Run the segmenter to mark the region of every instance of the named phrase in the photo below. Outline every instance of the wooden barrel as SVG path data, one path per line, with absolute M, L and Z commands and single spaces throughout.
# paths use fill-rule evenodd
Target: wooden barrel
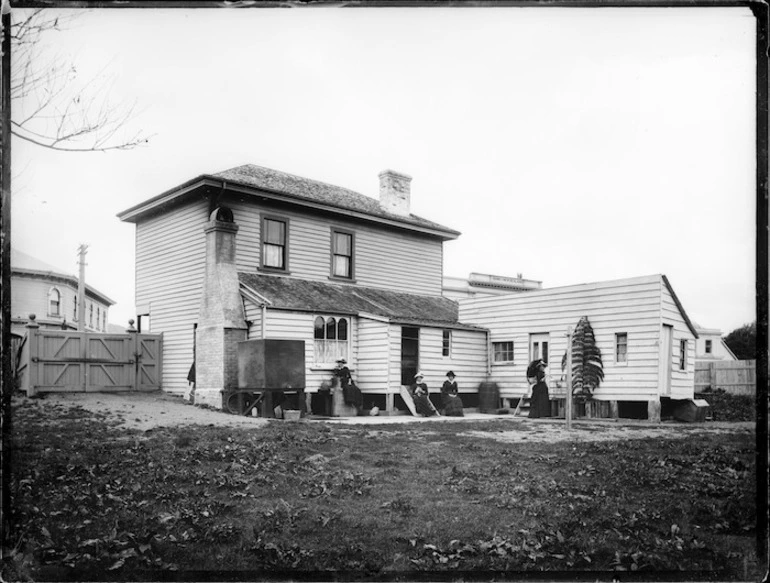
M 479 397 L 479 411 L 482 413 L 496 413 L 499 408 L 499 388 L 496 382 L 484 382 L 479 385 L 478 393 Z

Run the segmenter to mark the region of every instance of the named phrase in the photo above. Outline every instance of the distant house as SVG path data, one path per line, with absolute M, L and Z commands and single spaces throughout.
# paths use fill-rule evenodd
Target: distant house
M 620 416 L 636 416 L 635 411 L 644 408 L 641 417 L 659 418 L 661 401 L 692 399 L 694 395 L 694 362 L 697 333 L 665 275 L 649 276 L 544 289 L 493 297 L 459 299 L 460 321 L 488 328 L 491 348 L 491 380 L 498 383 L 503 397 L 520 397 L 527 393 L 526 367 L 531 360 L 542 358 L 548 363 L 552 380 L 551 397 L 564 396 L 566 390 L 561 378 L 561 362 L 567 348 L 567 329 L 575 327 L 581 317 L 586 316 L 594 330 L 597 346 L 601 349 L 605 378 L 594 394 L 595 400 L 608 401 L 620 409 Z
M 696 361 L 704 361 L 709 362 L 717 360 L 723 360 L 734 361 L 738 359 L 722 338 L 722 334 L 721 330 L 701 327 L 696 322 L 695 327 L 699 337 L 696 341 L 696 348 L 695 357 Z
M 444 276 L 443 281 L 443 296 L 455 299 L 494 295 L 502 295 L 514 292 L 521 292 L 542 289 L 542 281 L 525 279 L 520 274 L 515 277 L 510 277 L 477 273 L 471 273 L 467 279 L 458 277 Z
M 196 363 L 196 401 L 221 406 L 221 390 L 235 387 L 233 344 L 252 338 L 305 340 L 306 388 L 311 393 L 330 377 L 337 358 L 345 358 L 368 404 L 391 410 L 398 404 L 398 387 L 410 383 L 419 368 L 428 384 L 437 391 L 449 369 L 456 371 L 463 391 L 475 392 L 488 373 L 486 329 L 459 321 L 457 302 L 443 296 L 443 243 L 458 237 L 459 232 L 410 213 L 410 176 L 387 170 L 379 175 L 379 200 L 339 187 L 253 165 L 245 165 L 215 174 L 204 174 L 120 213 L 119 219 L 136 224 L 136 298 L 140 329 L 164 333 L 163 389 L 176 393 L 188 391 L 187 373 L 194 358 Z
M 107 331 L 107 325 L 109 308 L 116 303 L 101 292 L 86 284 L 86 314 L 78 314 L 78 278 L 25 253 L 12 248 L 11 259 L 11 301 L 12 333 L 22 336 L 30 314 L 35 314 L 37 324 L 43 328 L 77 329 L 79 318 L 85 318 L 85 329 L 92 331 Z

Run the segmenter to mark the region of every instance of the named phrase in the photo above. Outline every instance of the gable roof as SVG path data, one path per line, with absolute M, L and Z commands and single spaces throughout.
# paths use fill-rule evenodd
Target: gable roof
M 198 189 L 207 186 L 228 191 L 272 200 L 376 222 L 399 228 L 421 232 L 447 240 L 459 237 L 459 232 L 413 214 L 403 216 L 387 211 L 376 199 L 345 188 L 251 164 L 247 164 L 216 173 L 202 175 L 122 212 L 117 215 L 123 221 L 136 222 L 148 214 L 160 211 L 168 205 L 194 194 Z
M 11 251 L 11 269 L 12 275 L 24 275 L 39 279 L 44 278 L 49 280 L 53 283 L 57 283 L 68 284 L 75 288 L 78 288 L 78 277 L 65 273 L 56 267 L 49 264 L 32 256 L 12 248 Z M 108 305 L 115 305 L 116 302 L 86 283 L 86 295 L 94 298 Z
M 411 324 L 472 330 L 484 330 L 477 326 L 463 324 L 458 321 L 458 307 L 456 302 L 441 296 L 429 296 L 396 292 L 384 289 L 321 282 L 288 277 L 240 272 L 238 277 L 242 285 L 266 299 L 270 309 L 355 315 L 370 315 L 386 318 L 394 323 Z

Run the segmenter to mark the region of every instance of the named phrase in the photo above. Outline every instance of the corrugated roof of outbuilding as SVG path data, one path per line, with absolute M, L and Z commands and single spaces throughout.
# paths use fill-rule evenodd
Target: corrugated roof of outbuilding
M 458 307 L 456 302 L 446 297 L 411 294 L 375 288 L 322 282 L 281 276 L 266 275 L 241 272 L 239 276 L 240 282 L 269 301 L 271 309 L 355 315 L 366 314 L 386 318 L 395 323 L 399 323 L 473 330 L 483 330 L 479 327 L 460 323 L 458 319 Z

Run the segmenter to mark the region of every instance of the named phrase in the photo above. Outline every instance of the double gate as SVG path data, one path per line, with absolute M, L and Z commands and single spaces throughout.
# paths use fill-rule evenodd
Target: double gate
M 27 328 L 27 335 L 21 347 L 18 370 L 21 388 L 30 396 L 44 392 L 69 392 L 138 391 L 151 391 L 161 388 L 162 335 L 132 332 L 117 334 L 105 334 L 51 329 Z

